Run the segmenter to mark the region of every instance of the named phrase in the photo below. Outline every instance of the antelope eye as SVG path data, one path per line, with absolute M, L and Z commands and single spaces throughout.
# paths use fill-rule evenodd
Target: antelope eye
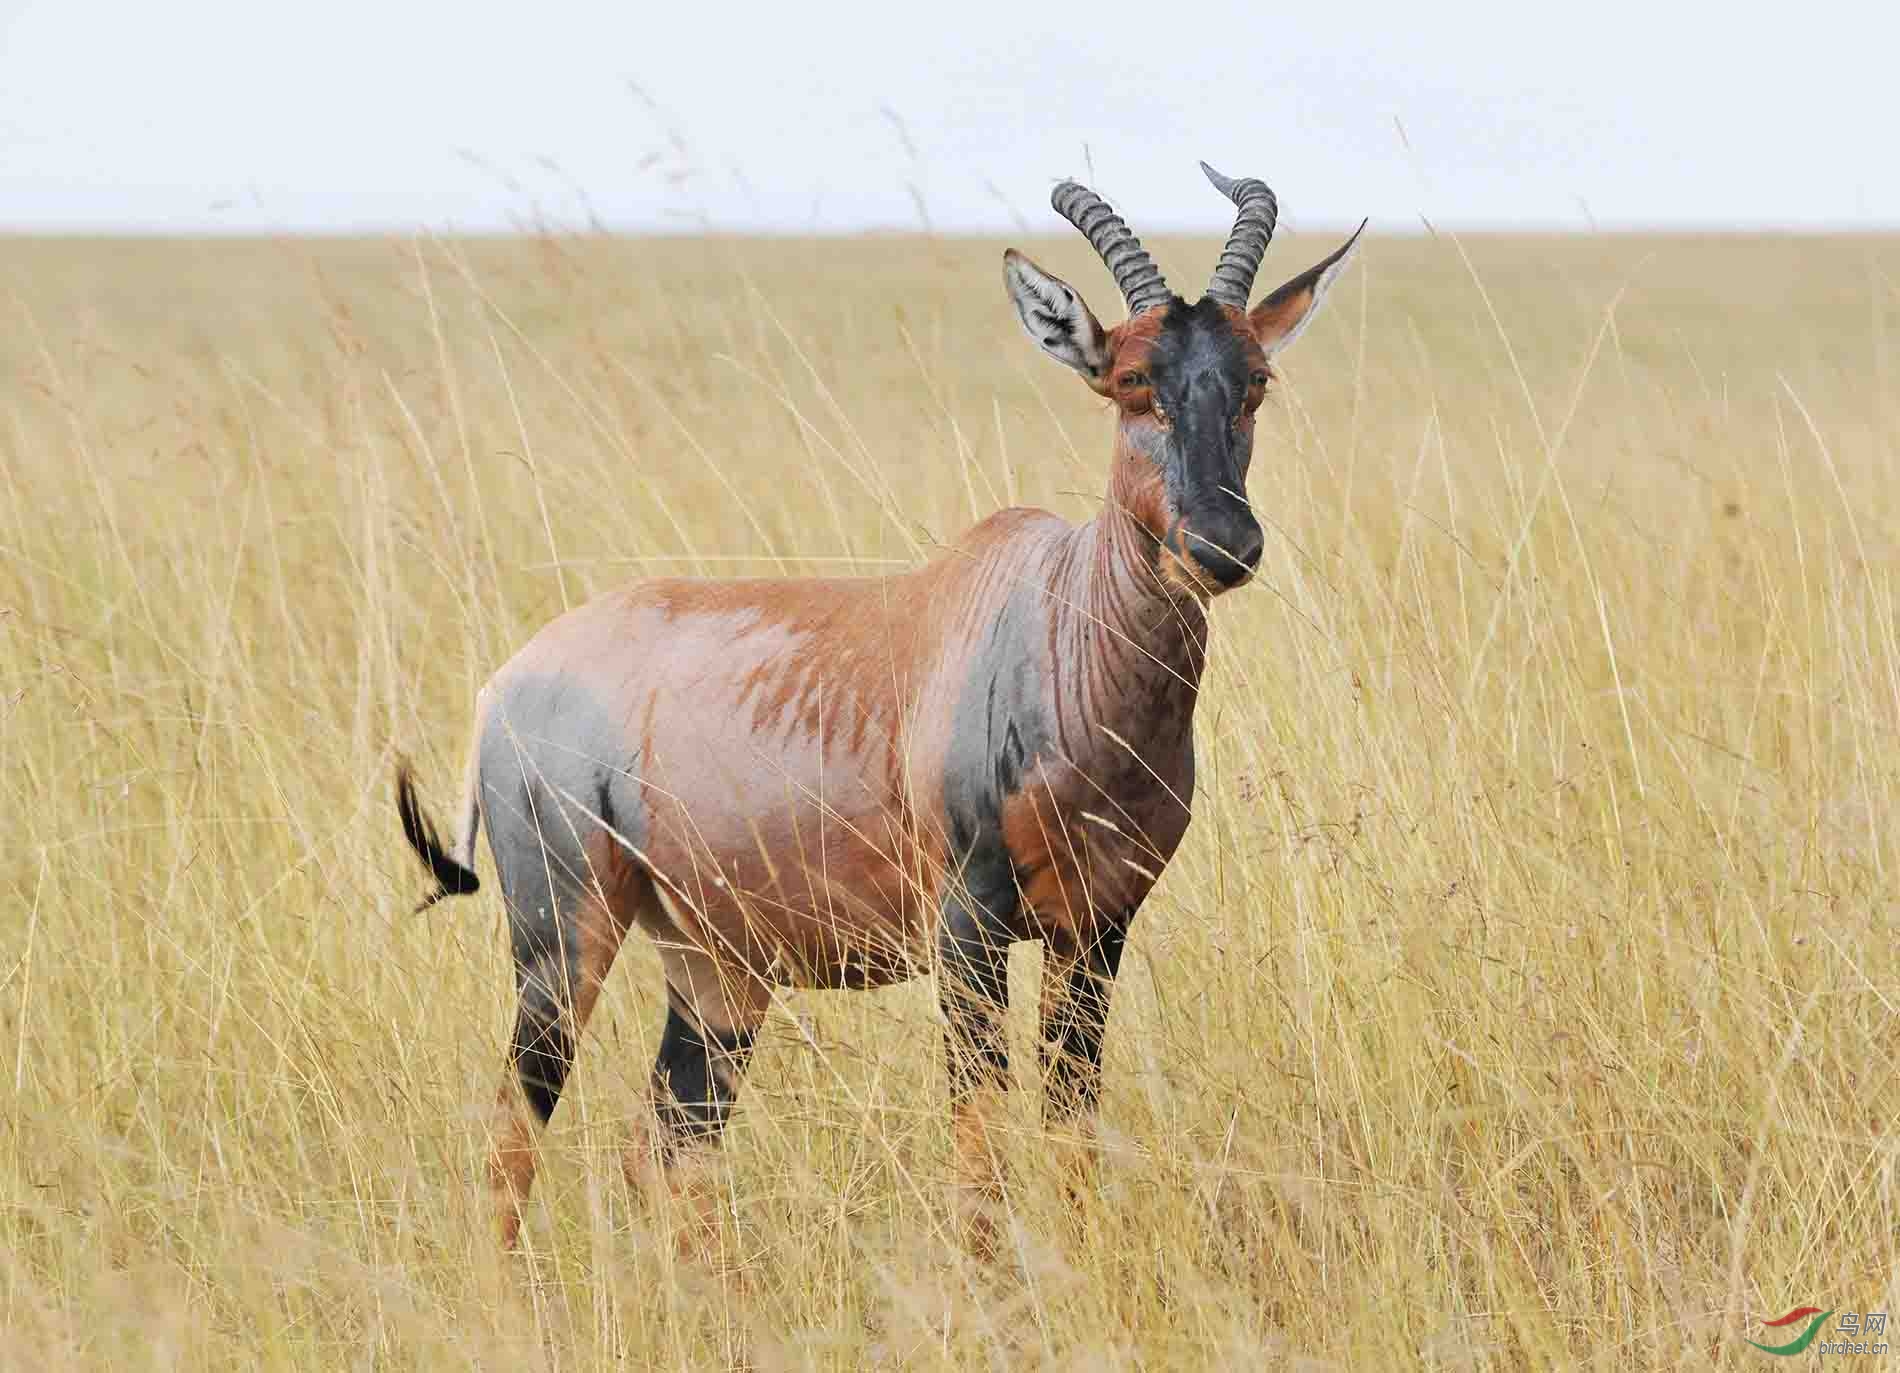
M 1263 388 L 1269 384 L 1270 374 L 1264 370 L 1255 370 L 1250 377 L 1250 385 L 1255 388 Z
M 1149 384 L 1149 380 L 1145 373 L 1134 370 L 1122 372 L 1118 379 L 1118 384 L 1121 388 L 1129 390 L 1145 387 Z

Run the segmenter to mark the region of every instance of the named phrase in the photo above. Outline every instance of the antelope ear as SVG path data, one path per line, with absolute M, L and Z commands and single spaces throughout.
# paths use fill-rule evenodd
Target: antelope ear
M 1271 357 L 1292 343 L 1316 314 L 1326 292 L 1347 266 L 1366 223 L 1363 219 L 1361 225 L 1341 248 L 1318 264 L 1286 282 L 1260 301 L 1249 313 L 1249 323 L 1261 348 Z
M 1110 364 L 1105 332 L 1077 291 L 1062 280 L 1049 274 L 1013 248 L 1004 254 L 1004 284 L 1025 331 L 1047 354 L 1093 381 L 1099 380 Z

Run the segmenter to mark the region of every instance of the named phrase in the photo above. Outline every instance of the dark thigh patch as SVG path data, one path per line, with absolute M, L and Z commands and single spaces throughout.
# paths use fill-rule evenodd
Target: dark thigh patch
M 654 1068 L 655 1093 L 661 1122 L 672 1139 L 681 1142 L 718 1136 L 728 1122 L 735 1103 L 739 1083 L 748 1064 L 757 1036 L 752 1028 L 720 1032 L 698 1026 L 670 1005 Z

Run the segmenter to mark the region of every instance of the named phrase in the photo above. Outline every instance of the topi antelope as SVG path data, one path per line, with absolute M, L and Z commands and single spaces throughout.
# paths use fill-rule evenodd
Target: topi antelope
M 935 970 L 948 1050 L 952 1129 L 968 1241 L 986 1247 L 1001 1174 L 985 1125 L 1006 1083 L 1006 959 L 1013 941 L 1044 941 L 1040 1037 L 1047 1119 L 1086 1132 L 1098 1096 L 1105 1018 L 1133 917 L 1186 832 L 1195 772 L 1192 719 L 1205 658 L 1206 602 L 1249 579 L 1262 553 L 1263 535 L 1244 494 L 1256 419 L 1278 353 L 1305 328 L 1363 232 L 1248 310 L 1252 281 L 1276 224 L 1276 197 L 1259 179 L 1230 180 L 1202 167 L 1238 214 L 1205 295 L 1193 303 L 1173 293 L 1138 239 L 1100 197 L 1073 181 L 1057 186 L 1051 204 L 1100 254 L 1125 299 L 1129 318 L 1106 331 L 1074 288 L 1009 249 L 1003 281 L 1023 327 L 1042 349 L 1115 404 L 1118 424 L 1105 505 L 1082 527 L 1030 508 L 993 513 L 927 566 L 882 578 L 639 582 L 560 616 L 523 647 L 481 690 L 456 839 L 447 849 L 421 811 L 407 765 L 397 770 L 402 829 L 439 885 L 423 903 L 476 890 L 475 841 L 483 821 L 505 900 L 519 999 L 490 1168 L 505 1242 L 514 1243 L 533 1174 L 535 1130 L 556 1110 L 581 1035 L 624 937 L 636 924 L 660 945 L 668 1007 L 651 1083 L 658 1133 L 629 1149 L 629 1176 L 681 1182 L 681 1165 L 721 1136 L 775 987 L 875 987 Z

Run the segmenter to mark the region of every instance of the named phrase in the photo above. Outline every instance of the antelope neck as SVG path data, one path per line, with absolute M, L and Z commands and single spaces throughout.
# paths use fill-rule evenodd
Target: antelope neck
M 1155 541 L 1131 509 L 1118 481 L 1100 513 L 1070 534 L 1071 545 L 1056 589 L 1056 639 L 1063 663 L 1073 665 L 1076 679 L 1065 696 L 1083 712 L 1083 724 L 1110 729 L 1133 743 L 1152 734 L 1155 726 L 1191 715 L 1205 658 L 1207 623 L 1204 605 L 1196 598 L 1171 591 L 1161 579 Z

